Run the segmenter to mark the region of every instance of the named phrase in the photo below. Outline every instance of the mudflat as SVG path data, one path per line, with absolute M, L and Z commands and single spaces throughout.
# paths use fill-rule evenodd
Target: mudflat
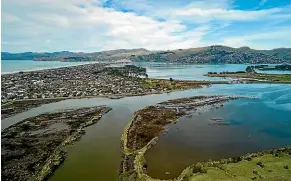
M 63 148 L 65 145 L 73 143 L 79 139 L 85 132 L 83 128 L 91 125 L 97 122 L 102 116 L 104 114 L 111 110 L 111 108 L 104 106 L 67 110 L 62 110 L 58 112 L 41 114 L 35 117 L 28 118 L 14 125 L 13 125 L 2 131 L 1 149 L 2 167 L 2 180 L 47 180 L 65 159 L 67 154 Z

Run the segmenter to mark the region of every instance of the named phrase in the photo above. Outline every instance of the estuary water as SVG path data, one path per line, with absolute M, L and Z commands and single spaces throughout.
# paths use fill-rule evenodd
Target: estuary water
M 140 62 L 142 63 L 134 63 L 134 65 L 143 67 L 147 69 L 147 75 L 148 73 L 149 77 L 156 78 L 168 79 L 171 78 L 181 80 L 209 80 L 214 81 L 225 80 L 229 80 L 229 78 L 209 77 L 203 76 L 203 75 L 208 73 L 209 72 L 220 72 L 227 71 L 232 72 L 241 71 L 245 71 L 246 67 L 251 65 L 247 64 L 175 64 L 153 63 L 147 63 Z M 277 71 L 271 70 L 273 71 L 257 71 L 259 72 L 271 74 L 291 74 L 291 71 Z
M 168 64 L 158 63 L 138 62 L 132 64 L 147 68 L 147 73 L 150 77 L 157 78 L 165 78 L 167 79 L 171 77 L 175 79 L 191 80 L 195 79 L 196 80 L 222 80 L 222 78 L 208 77 L 202 75 L 211 72 L 234 71 L 244 71 L 248 65 L 248 64 L 204 64 Z M 71 66 L 92 63 L 97 63 L 95 62 L 71 62 L 49 61 L 44 61 L 22 60 L 1 60 L 1 73 L 7 73 L 23 71 L 28 71 L 55 68 Z M 263 71 L 264 73 L 279 74 L 291 74 L 291 71 Z
M 267 91 L 264 91 L 260 88 L 241 87 L 237 89 L 233 89 L 233 91 L 241 94 L 245 94 L 242 90 L 248 90 L 250 95 L 258 96 L 260 99 L 250 100 L 237 100 L 226 103 L 223 107 L 215 108 L 209 111 L 188 116 L 182 117 L 178 123 L 168 126 L 166 134 L 161 135 L 157 144 L 145 154 L 148 165 L 148 174 L 155 178 L 164 179 L 174 178 L 179 176 L 184 168 L 194 163 L 211 159 L 216 160 L 223 158 L 233 157 L 252 152 L 286 146 L 291 144 L 291 87 L 281 87 L 281 89 L 266 87 Z M 215 125 L 210 119 L 220 117 L 230 125 Z M 167 172 L 172 174 L 164 174 Z
M 86 64 L 91 63 L 93 62 L 70 62 L 52 61 L 42 61 L 24 60 L 1 60 L 1 72 L 4 73 L 10 73 L 24 71 L 40 70 L 45 69 L 57 68 L 70 66 Z
M 100 98 L 67 100 L 42 106 L 3 120 L 1 123 L 3 128 L 29 117 L 37 115 L 46 112 L 51 112 L 66 108 L 72 108 L 87 107 L 99 105 L 107 105 L 114 109 L 107 114 L 95 125 L 86 128 L 86 133 L 77 144 L 67 146 L 68 157 L 62 166 L 58 169 L 50 180 L 56 181 L 61 180 L 116 180 L 118 175 L 118 170 L 121 158 L 120 147 L 120 139 L 124 128 L 133 115 L 134 112 L 147 106 L 171 99 L 201 95 L 236 95 L 255 96 L 259 98 L 258 100 L 240 100 L 227 103 L 222 109 L 213 110 L 199 115 L 195 115 L 191 118 L 183 118 L 175 125 L 169 126 L 168 134 L 161 136 L 159 142 L 146 154 L 146 158 L 150 175 L 157 178 L 176 177 L 186 167 L 197 161 L 202 161 L 224 157 L 237 156 L 251 151 L 287 145 L 291 143 L 291 137 L 290 133 L 291 125 L 291 85 L 238 84 L 236 85 L 214 85 L 209 88 L 196 89 L 162 94 L 122 98 L 118 100 Z M 231 126 L 212 126 L 208 125 L 208 117 L 222 117 L 231 122 Z M 164 174 L 166 171 L 172 173 L 169 175 Z
M 147 106 L 171 99 L 201 95 L 223 95 L 256 96 L 257 100 L 237 100 L 226 103 L 224 107 L 188 117 L 182 117 L 177 124 L 168 126 L 167 134 L 161 135 L 157 144 L 145 154 L 149 173 L 153 178 L 173 178 L 179 175 L 183 169 L 195 162 L 234 156 L 239 156 L 246 153 L 291 144 L 291 85 L 247 84 L 231 84 L 227 85 L 213 85 L 209 88 L 195 89 L 161 94 L 131 97 L 119 99 L 94 98 L 88 99 L 72 99 L 44 105 L 0 121 L 3 129 L 24 119 L 47 112 L 53 112 L 67 108 L 76 108 L 106 105 L 113 108 L 108 114 L 104 115 L 98 123 L 86 128 L 86 133 L 79 142 L 67 147 L 68 156 L 64 163 L 55 173 L 50 180 L 54 181 L 65 180 L 97 180 L 112 181 L 117 179 L 119 166 L 121 160 L 120 139 L 126 125 L 132 117 L 134 112 Z M 168 78 L 192 80 L 209 80 L 202 75 L 210 71 L 235 71 L 244 70 L 247 65 L 184 65 L 140 63 L 138 64 L 147 68 L 150 77 L 161 78 Z M 227 126 L 209 125 L 209 119 L 213 117 L 222 117 L 231 124 Z M 171 172 L 170 176 L 164 173 Z

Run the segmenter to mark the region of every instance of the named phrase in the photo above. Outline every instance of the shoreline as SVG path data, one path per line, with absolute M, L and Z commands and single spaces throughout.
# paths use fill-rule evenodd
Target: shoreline
M 8 113 L 8 116 L 3 116 L 3 112 L 1 118 L 5 119 L 28 110 L 32 108 L 38 107 L 43 105 L 52 103 L 62 101 L 73 99 L 85 99 L 98 98 L 119 99 L 127 97 L 143 96 L 148 95 L 161 94 L 174 92 L 188 90 L 200 88 L 206 88 L 216 84 L 238 84 L 236 83 L 232 83 L 228 81 L 204 81 L 178 80 L 174 80 L 180 82 L 191 82 L 195 83 L 201 87 L 189 87 L 178 89 L 177 89 L 162 91 L 149 92 L 132 94 L 110 94 L 91 96 L 66 97 L 62 97 L 33 99 L 19 99 L 10 101 L 5 103 L 0 106 L 2 106 L 1 111 L 2 113 L 2 110 L 7 111 L 4 109 L 10 109 L 9 105 L 20 103 L 20 104 L 33 101 L 40 102 L 37 106 L 23 105 L 28 107 L 22 111 L 17 112 L 13 112 L 12 114 Z M 259 81 L 257 82 L 249 82 L 246 84 L 288 84 L 290 83 L 274 82 L 269 82 Z M 163 81 L 168 81 L 167 79 L 145 78 L 143 79 L 150 80 L 156 81 L 154 80 Z
M 71 67 L 83 65 L 99 63 L 102 64 L 127 64 L 122 62 L 117 62 L 99 61 L 84 61 L 82 64 L 80 61 L 80 64 L 70 65 L 57 67 L 41 68 L 34 69 L 28 70 L 20 70 L 9 72 L 2 72 L 1 70 L 1 75 L 13 74 L 21 72 L 30 72 L 46 70 L 62 68 L 67 67 Z M 247 65 L 245 66 L 254 65 L 262 65 L 260 64 L 255 64 L 241 63 L 237 64 L 233 63 L 221 64 L 197 63 L 170 63 L 152 62 L 129 62 L 132 63 L 142 63 L 157 64 L 161 64 L 182 65 L 198 65 L 196 66 L 203 65 Z M 39 62 L 64 62 L 62 61 L 41 61 Z M 282 64 L 275 63 L 273 64 L 263 64 L 266 65 L 280 65 Z M 38 62 L 40 61 L 33 60 L 21 60 L 24 61 L 34 61 Z M 14 60 L 3 60 L 6 61 L 16 61 Z M 264 70 L 267 71 L 269 70 Z M 72 63 L 74 63 L 73 61 Z M 263 69 L 262 71 L 264 71 Z
M 58 67 L 42 68 L 35 69 L 29 70 L 22 70 L 10 72 L 2 72 L 1 70 L 1 75 L 7 75 L 16 74 L 22 72 L 26 73 L 27 72 L 34 72 L 46 70 L 59 69 L 61 68 L 72 67 L 85 65 L 92 64 L 111 64 L 107 62 L 97 62 L 91 61 L 93 62 L 87 63 L 78 64 L 72 65 L 62 66 Z M 35 60 L 30 60 L 33 61 Z M 12 59 L 11 61 L 13 61 Z M 24 61 L 26 61 L 25 59 Z M 60 60 L 59 62 L 61 62 Z
M 4 111 L 5 113 L 6 109 L 12 109 L 8 106 L 12 106 L 15 104 L 20 104 L 24 109 L 20 111 L 16 112 L 8 113 L 8 115 L 6 115 L 2 113 L 1 116 L 2 119 L 5 119 L 15 115 L 29 110 L 30 109 L 38 107 L 43 105 L 72 99 L 87 99 L 98 98 L 117 99 L 121 99 L 127 97 L 144 96 L 148 95 L 161 94 L 174 92 L 187 90 L 194 89 L 203 88 L 203 86 L 212 86 L 210 85 L 204 84 L 206 85 L 202 85 L 202 87 L 197 87 L 182 89 L 177 89 L 169 91 L 146 92 L 145 93 L 133 94 L 125 94 L 105 95 L 90 96 L 70 97 L 58 97 L 54 98 L 34 99 L 24 99 L 14 100 L 1 105 L 1 112 Z M 40 102 L 36 105 L 31 104 L 33 105 L 28 104 L 31 102 Z
M 199 87 L 201 86 L 198 84 L 210 84 L 210 82 L 188 81 L 181 81 L 156 79 L 142 78 L 138 76 L 146 76 L 146 68 L 137 67 L 132 65 L 123 67 L 106 67 L 107 63 L 100 64 L 101 63 L 90 64 L 54 69 L 29 72 L 23 72 L 19 73 L 2 75 L 2 105 L 12 100 L 27 99 L 53 98 L 60 97 L 82 97 L 104 95 L 135 94 L 153 92 L 168 91 L 176 89 Z
M 7 103 L 3 105 L 2 106 L 10 105 L 16 102 L 21 103 L 21 102 L 32 101 L 39 101 L 52 100 L 61 101 L 70 99 L 103 98 L 114 99 L 118 99 L 126 97 L 139 96 L 155 94 L 159 94 L 168 93 L 176 91 L 181 91 L 189 89 L 201 88 L 203 86 L 211 86 L 211 84 L 232 84 L 226 81 L 225 82 L 221 81 L 219 82 L 211 81 L 200 81 L 174 80 L 177 82 L 184 82 L 195 83 L 195 87 L 191 87 L 179 89 L 167 90 L 165 91 L 147 92 L 135 94 L 114 94 L 104 95 L 90 96 L 68 97 L 57 97 L 53 98 L 35 99 L 25 99 L 15 100 Z M 143 154 L 152 146 L 157 143 L 158 137 L 154 137 L 145 147 L 143 147 L 147 149 L 140 149 L 136 156 L 131 153 L 133 153 L 131 149 L 127 149 L 126 144 L 127 146 L 127 142 L 126 142 L 122 144 L 126 146 L 123 148 L 125 153 L 129 155 L 126 155 L 126 159 L 130 160 L 134 159 L 135 163 L 134 164 L 138 163 L 137 167 L 133 168 L 141 172 L 144 172 L 144 166 L 146 163 L 144 159 Z M 54 164 L 54 160 L 64 157 L 63 152 L 57 152 L 51 157 L 51 161 L 47 163 L 50 164 Z M 160 79 L 149 78 L 143 80 L 156 81 L 169 81 L 166 79 Z M 257 84 L 264 83 L 262 84 L 267 84 L 270 82 L 265 82 L 259 81 L 261 82 L 248 82 L 251 83 Z M 135 119 L 135 114 L 132 119 L 129 123 L 128 129 L 130 128 L 132 123 Z M 127 140 L 127 133 L 126 135 L 122 135 L 122 140 Z M 282 84 L 282 82 L 273 82 L 277 84 Z M 47 169 L 44 169 L 43 173 L 47 173 Z M 140 176 L 144 178 L 146 178 L 146 176 L 142 174 Z M 123 165 L 123 169 L 129 165 Z M 81 65 L 77 65 L 75 66 L 79 66 Z M 193 170 L 191 167 L 191 171 Z M 61 160 L 60 165 L 62 162 Z
M 111 108 L 104 106 L 95 106 L 95 107 L 75 109 L 69 109 L 54 113 L 46 113 L 23 120 L 5 129 L 1 132 L 2 138 L 1 144 L 2 148 L 1 156 L 3 160 L 2 180 L 47 180 L 61 164 L 66 160 L 67 152 L 63 150 L 64 146 L 77 142 L 85 133 L 84 128 L 92 125 L 98 122 L 102 117 L 105 114 L 112 110 Z
M 186 180 L 197 181 L 216 181 L 217 179 L 236 180 L 236 178 L 242 180 L 249 180 L 260 179 L 268 177 L 275 178 L 273 177 L 284 175 L 279 178 L 288 178 L 291 174 L 288 169 L 291 167 L 291 147 L 285 146 L 287 147 L 278 148 L 250 153 L 240 156 L 222 159 L 215 161 L 211 161 L 199 162 L 191 165 L 182 170 L 180 175 L 172 179 L 167 179 L 167 181 L 182 181 Z M 129 144 L 138 145 L 139 140 L 138 135 L 131 135 L 132 129 L 138 129 L 138 125 L 145 125 L 145 123 L 140 123 L 146 121 L 148 127 L 150 124 L 146 117 L 150 115 L 154 115 L 149 119 L 153 119 L 157 122 L 164 120 L 164 118 L 158 119 L 158 114 L 146 114 L 152 109 L 160 105 L 162 106 L 166 104 L 172 108 L 176 105 L 179 109 L 183 109 L 184 104 L 191 104 L 191 98 L 183 98 L 179 99 L 175 99 L 160 103 L 155 106 L 149 106 L 135 112 L 125 128 L 120 140 L 121 144 L 122 159 L 120 164 L 118 181 L 134 180 L 149 181 L 161 181 L 161 179 L 152 178 L 151 176 L 147 174 L 147 164 L 144 155 L 148 150 L 158 142 L 159 136 L 164 130 L 160 131 L 157 135 L 152 136 L 150 140 L 145 142 L 140 146 L 129 146 Z M 200 105 L 203 110 L 206 105 L 214 106 L 217 105 L 222 105 L 226 102 L 236 99 L 248 99 L 251 97 L 235 97 L 221 96 L 223 97 L 227 97 L 231 100 L 221 100 L 214 104 L 205 102 Z M 187 116 L 187 113 L 169 118 L 173 120 L 164 124 L 164 128 L 169 124 L 175 124 L 176 120 L 180 116 Z M 191 110 L 198 108 L 195 106 L 185 110 L 191 114 Z M 243 170 L 247 170 L 237 172 L 236 166 Z M 130 141 L 133 137 L 136 141 Z M 254 176 L 249 177 L 250 173 Z M 165 114 L 159 111 L 161 115 Z M 275 175 L 269 175 L 273 173 L 274 171 Z M 157 126 L 154 124 L 153 129 Z M 250 172 L 247 174 L 244 172 Z M 280 167 L 277 166 L 279 163 Z
M 285 147 L 269 149 L 246 154 L 241 156 L 226 158 L 214 161 L 211 160 L 203 162 L 199 162 L 188 167 L 183 170 L 181 175 L 176 179 L 180 181 L 184 180 L 199 181 L 216 181 L 217 179 L 233 181 L 238 180 L 282 180 L 287 181 L 291 176 L 290 168 L 291 162 L 291 146 L 285 146 Z
M 119 181 L 125 181 L 129 179 L 152 180 L 160 180 L 158 179 L 154 179 L 148 175 L 146 170 L 147 166 L 146 161 L 144 157 L 145 152 L 157 143 L 159 135 L 162 133 L 167 125 L 175 123 L 179 117 L 185 116 L 191 114 L 199 109 L 203 109 L 212 106 L 220 106 L 229 101 L 239 99 L 250 99 L 250 97 L 224 96 L 195 96 L 195 97 L 175 99 L 159 103 L 155 106 L 149 106 L 134 113 L 134 115 L 125 128 L 121 138 L 121 146 L 122 158 L 120 166 L 119 175 Z M 152 134 L 148 135 L 147 127 Z M 138 136 L 144 137 L 144 141 Z M 147 124 L 142 123 L 143 121 L 147 121 Z M 148 116 L 150 120 L 142 120 L 147 119 Z M 148 125 L 144 128 L 143 125 Z M 153 130 L 150 128 L 153 127 Z
M 249 72 L 241 73 L 226 73 L 222 72 L 218 73 L 214 72 L 216 73 L 210 73 L 204 74 L 204 76 L 211 77 L 233 78 L 235 78 L 238 80 L 232 80 L 232 82 L 237 81 L 240 83 L 256 83 L 275 84 L 291 84 L 291 74 L 276 74 L 258 73 L 247 73 Z

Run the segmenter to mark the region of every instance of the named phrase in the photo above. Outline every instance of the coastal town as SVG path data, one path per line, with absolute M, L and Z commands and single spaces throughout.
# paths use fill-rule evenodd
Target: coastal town
M 126 77 L 111 73 L 112 67 L 106 67 L 106 64 L 90 64 L 78 66 L 44 70 L 29 72 L 21 72 L 13 74 L 2 75 L 2 104 L 12 100 L 27 99 L 43 99 L 47 98 L 70 97 L 98 96 L 116 94 L 130 94 L 143 93 L 151 90 L 142 87 L 137 79 L 129 79 Z
M 99 96 L 105 96 L 113 98 L 115 96 L 137 95 L 141 94 L 156 93 L 177 89 L 188 88 L 196 88 L 203 84 L 207 85 L 210 84 L 206 82 L 202 83 L 194 81 L 182 81 L 164 80 L 144 79 L 141 77 L 147 77 L 146 70 L 145 68 L 138 67 L 131 65 L 127 65 L 123 67 L 117 67 L 109 66 L 109 64 L 101 64 L 97 63 L 95 64 L 89 64 L 71 67 L 67 67 L 27 72 L 22 72 L 11 74 L 6 74 L 2 75 L 2 104 L 15 100 L 45 99 L 64 98 L 90 97 Z

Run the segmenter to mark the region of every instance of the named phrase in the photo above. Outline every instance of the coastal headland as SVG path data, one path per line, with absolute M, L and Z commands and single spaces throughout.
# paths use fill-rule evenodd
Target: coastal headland
M 123 155 L 119 171 L 119 180 L 149 180 L 151 181 L 160 179 L 153 178 L 147 174 L 147 164 L 144 156 L 147 150 L 148 150 L 158 142 L 158 137 L 164 132 L 167 125 L 175 123 L 178 119 L 180 117 L 192 114 L 198 111 L 213 107 L 222 106 L 225 102 L 237 99 L 248 99 L 248 97 L 211 96 L 196 96 L 196 97 L 176 99 L 160 103 L 154 106 L 150 106 L 136 112 L 131 120 L 125 129 L 121 139 L 121 147 Z M 199 180 L 267 180 L 288 180 L 291 173 L 289 169 L 291 162 L 291 149 L 289 146 L 284 148 L 276 149 L 249 154 L 232 158 L 223 159 L 215 161 L 209 161 L 195 164 L 185 169 L 181 174 L 182 175 L 172 180 L 190 180 L 194 181 Z
M 65 145 L 75 143 L 85 132 L 84 128 L 98 122 L 99 119 L 105 114 L 111 110 L 111 108 L 104 106 L 98 106 L 98 107 L 64 110 L 54 113 L 47 113 L 26 119 L 13 125 L 2 131 L 1 136 L 1 153 L 2 165 L 1 176 L 2 180 L 47 180 L 60 165 L 62 164 L 66 157 L 67 153 L 63 149 Z

